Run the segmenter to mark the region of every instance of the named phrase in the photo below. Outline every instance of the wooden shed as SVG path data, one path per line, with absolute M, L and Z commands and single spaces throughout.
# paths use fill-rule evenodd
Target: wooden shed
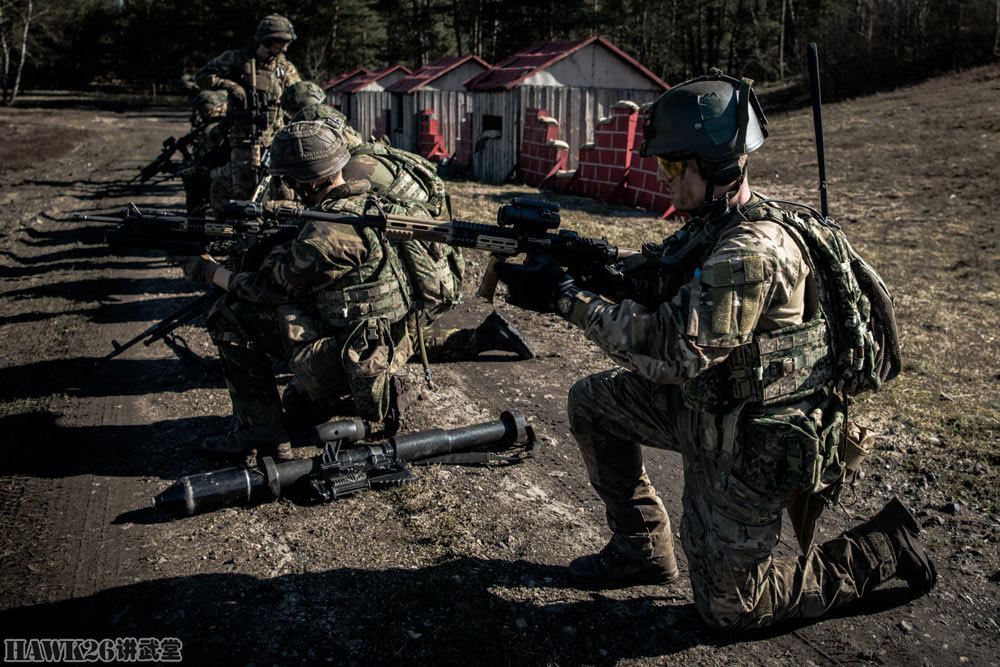
M 364 137 L 385 135 L 391 125 L 391 93 L 387 92 L 387 88 L 411 73 L 409 69 L 400 65 L 381 68 L 350 78 L 334 86 L 331 90 L 335 106 L 343 112 L 351 125 Z
M 524 117 L 526 108 L 544 109 L 559 122 L 561 139 L 570 144 L 569 167 L 576 165 L 578 147 L 592 140 L 588 136 L 598 119 L 610 115 L 612 105 L 621 100 L 629 100 L 641 104 L 651 101 L 668 88 L 665 82 L 605 38 L 600 36 L 565 42 L 537 42 L 467 81 L 464 87 L 473 94 L 472 135 L 474 144 L 472 166 L 474 178 L 488 183 L 502 183 L 517 166 Z
M 326 95 L 326 103 L 332 106 L 339 108 L 339 98 L 337 92 L 337 87 L 341 85 L 357 79 L 358 78 L 369 74 L 368 70 L 361 68 L 343 73 L 328 80 L 322 87 Z
M 387 88 L 392 95 L 392 132 L 391 137 L 393 145 L 417 153 L 420 145 L 421 111 L 430 110 L 436 115 L 446 151 L 450 154 L 455 151 L 462 121 L 471 109 L 472 94 L 465 89 L 464 82 L 489 68 L 489 64 L 475 55 L 443 57 L 420 68 Z

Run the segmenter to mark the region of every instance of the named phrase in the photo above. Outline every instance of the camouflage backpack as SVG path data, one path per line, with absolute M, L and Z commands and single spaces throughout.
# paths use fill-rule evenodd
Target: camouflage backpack
M 399 199 L 422 201 L 433 217 L 438 218 L 444 214 L 450 219 L 450 205 L 444 182 L 438 175 L 435 165 L 421 156 L 392 146 L 380 141 L 370 141 L 362 145 L 351 149 L 351 156 L 370 156 L 378 160 L 391 172 L 393 181 L 387 184 L 379 184 L 379 193 Z
M 441 243 L 412 240 L 392 242 L 405 266 L 413 296 L 412 310 L 422 312 L 422 324 L 428 325 L 455 306 L 462 302 L 461 287 L 464 274 L 464 259 L 459 249 Z M 430 216 L 425 202 L 397 198 L 384 195 L 370 196 L 366 203 L 355 202 L 353 211 L 359 214 L 372 212 L 372 199 L 379 202 L 386 213 L 420 218 Z

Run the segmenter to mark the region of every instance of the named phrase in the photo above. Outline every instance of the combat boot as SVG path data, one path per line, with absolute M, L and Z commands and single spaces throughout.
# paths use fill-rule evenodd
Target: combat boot
M 621 588 L 638 585 L 666 585 L 674 582 L 680 577 L 672 545 L 662 554 L 655 556 L 636 557 L 622 552 L 613 539 L 600 552 L 576 558 L 569 565 L 569 574 L 572 581 L 581 588 L 596 589 L 606 589 Z
M 501 351 L 514 352 L 522 359 L 532 359 L 536 355 L 530 345 L 521 332 L 502 314 L 495 310 L 474 330 L 473 340 L 476 354 L 488 351 Z
M 904 580 L 912 591 L 920 595 L 927 593 L 935 585 L 937 578 L 936 568 L 926 552 L 916 539 L 920 529 L 914 517 L 898 498 L 894 497 L 881 511 L 867 521 L 847 531 L 847 534 L 863 541 L 879 562 L 877 577 L 880 583 L 894 576 Z

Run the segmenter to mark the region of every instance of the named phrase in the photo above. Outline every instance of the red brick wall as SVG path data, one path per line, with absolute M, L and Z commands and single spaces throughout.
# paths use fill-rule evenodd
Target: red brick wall
M 420 155 L 432 161 L 436 162 L 449 156 L 444 144 L 443 138 L 440 133 L 439 121 L 433 110 L 423 110 L 420 112 L 421 120 L 419 151 Z
M 537 187 L 549 180 L 550 185 L 554 185 L 550 179 L 556 172 L 565 168 L 568 155 L 568 145 L 558 139 L 558 122 L 553 118 L 548 117 L 546 110 L 529 108 L 526 112 L 522 135 L 522 141 L 518 165 L 520 176 L 525 183 Z
M 625 185 L 627 173 L 632 159 L 630 148 L 637 115 L 633 104 L 618 103 L 612 110 L 612 115 L 599 121 L 594 130 L 594 143 L 580 147 L 576 181 L 576 189 L 585 195 L 604 200 L 608 200 L 616 196 Z
M 672 202 L 669 196 L 662 188 L 656 177 L 657 165 L 655 158 L 641 158 L 638 153 L 642 138 L 642 116 L 637 105 L 626 100 L 614 105 L 610 116 L 599 121 L 594 132 L 594 143 L 580 147 L 577 171 L 570 186 L 572 190 L 584 195 L 607 201 L 616 201 L 643 208 L 669 213 L 673 212 Z
M 628 181 L 628 186 L 623 195 L 623 202 L 637 207 L 669 213 L 673 210 L 672 200 L 657 179 L 658 166 L 655 157 L 639 157 L 639 151 L 643 138 L 641 116 L 633 129 L 632 160 Z

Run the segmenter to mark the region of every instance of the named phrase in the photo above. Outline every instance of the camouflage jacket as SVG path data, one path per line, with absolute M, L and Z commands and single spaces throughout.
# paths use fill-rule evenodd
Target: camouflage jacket
M 255 64 L 256 89 L 263 94 L 263 102 L 268 109 L 271 123 L 280 125 L 282 118 L 280 99 L 282 92 L 289 86 L 299 81 L 300 77 L 294 65 L 282 54 L 266 63 L 258 60 L 255 55 L 255 47 L 249 46 L 241 49 L 225 51 L 201 68 L 196 76 L 196 83 L 203 89 L 225 89 L 225 81 L 234 81 L 250 93 L 251 83 L 246 73 L 246 67 L 252 60 Z M 243 106 L 230 96 L 229 107 L 231 113 Z
M 719 225 L 718 239 L 672 298 L 651 309 L 627 298 L 616 305 L 586 291 L 579 293 L 569 315 L 570 321 L 583 329 L 586 337 L 597 344 L 618 363 L 656 383 L 681 384 L 725 360 L 734 348 L 748 343 L 756 333 L 766 332 L 803 322 L 806 306 L 806 290 L 810 269 L 795 239 L 780 225 L 765 219 L 761 206 L 747 216 L 739 209 L 732 211 Z M 755 194 L 750 203 L 760 200 Z
M 211 122 L 197 129 L 198 134 L 192 144 L 191 153 L 191 168 L 199 173 L 208 174 L 212 169 L 228 163 L 230 156 L 228 136 L 228 124 L 213 118 Z
M 307 306 L 316 294 L 366 282 L 385 258 L 398 263 L 394 246 L 387 241 L 382 240 L 371 230 L 366 230 L 347 225 L 307 221 L 294 241 L 276 248 L 268 255 L 259 271 L 240 273 L 233 276 L 228 288 L 240 297 L 257 303 L 272 304 L 296 302 Z M 331 191 L 317 209 L 332 212 L 351 212 L 355 207 L 360 211 L 371 184 L 361 181 L 347 183 Z M 387 212 L 401 213 L 389 202 L 383 202 Z M 400 290 L 409 290 L 407 285 Z

